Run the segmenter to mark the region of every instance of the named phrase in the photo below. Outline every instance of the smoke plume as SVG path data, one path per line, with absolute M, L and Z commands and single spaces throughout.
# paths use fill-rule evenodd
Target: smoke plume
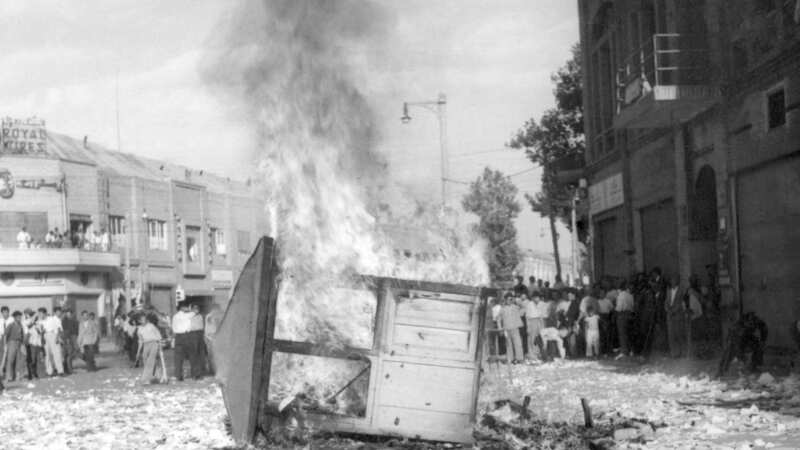
M 346 307 L 337 288 L 346 285 L 351 275 L 358 273 L 470 284 L 486 283 L 488 276 L 480 244 L 475 238 L 434 218 L 408 218 L 405 224 L 424 223 L 423 233 L 436 233 L 434 257 L 412 263 L 398 256 L 393 243 L 376 221 L 377 208 L 386 179 L 385 162 L 374 149 L 379 136 L 371 106 L 359 88 L 369 56 L 379 54 L 392 18 L 377 2 L 349 0 L 272 0 L 243 2 L 210 43 L 213 50 L 204 69 L 205 80 L 240 109 L 244 120 L 250 120 L 258 142 L 255 159 L 273 224 L 271 231 L 279 243 L 283 279 L 280 296 L 277 335 L 287 338 L 345 346 L 368 340 L 359 334 L 371 332 L 369 304 Z M 343 330 L 347 325 L 367 330 Z

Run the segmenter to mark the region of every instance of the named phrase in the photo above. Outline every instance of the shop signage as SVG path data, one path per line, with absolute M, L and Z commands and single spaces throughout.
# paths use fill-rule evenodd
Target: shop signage
M 589 186 L 590 213 L 595 214 L 622 205 L 624 201 L 622 173 L 618 173 L 602 180 Z
M 21 119 L 3 118 L 0 134 L 0 141 L 2 144 L 2 154 L 23 155 L 45 155 L 47 148 L 47 134 L 44 120 L 37 118 Z
M 233 270 L 226 270 L 212 269 L 211 276 L 213 283 L 215 287 L 231 287 L 233 283 Z
M 55 178 L 41 179 L 21 179 L 15 180 L 9 169 L 0 168 L 0 198 L 9 199 L 13 197 L 16 188 L 29 189 L 53 188 L 58 192 L 62 192 L 64 188 L 64 180 Z

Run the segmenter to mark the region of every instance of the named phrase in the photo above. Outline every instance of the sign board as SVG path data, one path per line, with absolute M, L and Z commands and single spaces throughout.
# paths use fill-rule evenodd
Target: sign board
M 11 155 L 37 155 L 42 156 L 46 155 L 47 145 L 47 134 L 44 120 L 36 118 L 21 119 L 3 118 L 0 133 L 0 142 L 2 145 L 0 154 Z
M 20 179 L 15 179 L 13 175 L 8 169 L 0 168 L 0 198 L 5 199 L 13 198 L 16 188 L 31 189 L 52 188 L 59 192 L 63 192 L 65 183 L 63 178 L 58 178 Z
M 211 276 L 213 283 L 215 287 L 231 287 L 233 284 L 233 271 L 231 270 L 211 269 Z
M 186 298 L 185 292 L 183 288 L 179 285 L 175 288 L 175 292 L 176 304 L 183 302 Z
M 624 200 L 622 173 L 618 173 L 602 180 L 589 186 L 590 213 L 595 214 L 622 205 Z

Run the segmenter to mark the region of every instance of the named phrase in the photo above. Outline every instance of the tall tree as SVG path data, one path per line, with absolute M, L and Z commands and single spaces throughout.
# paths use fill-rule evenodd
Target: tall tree
M 581 47 L 577 44 L 572 47 L 572 58 L 550 77 L 555 86 L 553 93 L 557 107 L 546 110 L 539 120 L 529 119 L 507 144 L 512 148 L 523 149 L 531 162 L 542 167 L 541 191 L 534 196 L 525 195 L 533 211 L 549 219 L 557 273 L 561 276 L 561 268 L 555 220 L 560 219 L 571 229 L 571 216 L 573 188 L 558 179 L 558 164 L 570 160 L 577 161 L 583 158 L 585 147 L 581 75 Z
M 486 167 L 482 175 L 470 184 L 469 191 L 462 200 L 462 205 L 464 209 L 477 215 L 480 219 L 476 230 L 489 242 L 488 259 L 490 271 L 493 281 L 510 278 L 519 261 L 519 249 L 516 239 L 517 233 L 514 221 L 521 209 L 520 205 L 516 198 L 518 190 L 509 177 L 498 171 Z

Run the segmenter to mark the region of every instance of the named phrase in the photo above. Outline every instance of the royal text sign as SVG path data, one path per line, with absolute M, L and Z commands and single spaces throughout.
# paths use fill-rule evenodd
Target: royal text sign
M 0 152 L 2 154 L 35 155 L 45 155 L 47 147 L 47 134 L 44 120 L 36 118 L 24 119 L 3 118 L 2 121 L 2 126 L 0 134 L 0 142 L 2 145 Z

